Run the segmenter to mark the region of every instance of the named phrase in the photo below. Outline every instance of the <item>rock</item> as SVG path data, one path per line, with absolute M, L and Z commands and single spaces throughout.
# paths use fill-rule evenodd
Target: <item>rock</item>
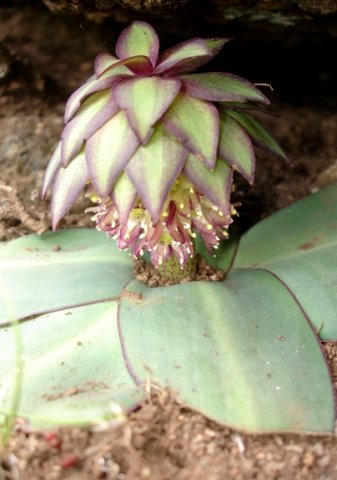
M 203 3 L 203 9 L 219 7 L 230 11 L 233 7 L 238 11 L 244 12 L 248 10 L 254 10 L 256 13 L 269 11 L 272 12 L 289 12 L 298 13 L 302 10 L 317 15 L 328 15 L 337 12 L 337 4 L 336 0 L 323 0 L 318 2 L 315 0 L 257 0 L 253 1 L 243 0 L 212 0 L 208 2 L 202 2 L 195 0 L 189 0 L 191 10 Z M 119 4 L 138 11 L 163 12 L 178 8 L 186 4 L 188 0 L 43 0 L 46 5 L 53 11 L 71 13 L 87 12 L 96 10 L 113 11 Z
M 337 4 L 336 0 L 322 0 L 318 2 L 317 0 L 298 0 L 298 5 L 304 10 L 314 14 L 323 15 L 328 15 L 337 12 Z
M 229 26 L 239 24 L 254 27 L 260 31 L 266 30 L 279 31 L 290 29 L 299 29 L 299 32 L 327 32 L 332 36 L 337 36 L 337 0 L 331 0 L 269 0 L 210 0 L 206 2 L 202 0 L 42 0 L 53 13 L 68 15 L 84 14 L 88 18 L 101 21 L 102 17 L 110 17 L 116 20 L 126 23 L 139 17 L 140 13 L 145 20 L 171 20 L 172 31 L 185 31 L 187 17 L 188 19 L 188 31 L 214 28 L 223 25 Z

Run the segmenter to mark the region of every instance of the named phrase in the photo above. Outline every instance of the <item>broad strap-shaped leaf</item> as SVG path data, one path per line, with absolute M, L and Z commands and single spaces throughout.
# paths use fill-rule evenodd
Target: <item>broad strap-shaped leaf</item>
M 70 161 L 74 158 L 82 147 L 83 143 L 110 119 L 117 113 L 118 109 L 113 96 L 112 90 L 108 89 L 100 92 L 94 93 L 85 101 L 76 115 L 65 127 L 62 134 L 62 144 L 61 148 L 62 154 L 62 162 L 63 166 L 67 166 Z
M 225 73 L 201 73 L 197 74 L 191 74 L 179 77 L 183 82 L 184 87 L 187 94 L 199 98 L 210 101 L 225 102 L 244 102 L 248 100 L 268 104 L 270 103 L 260 90 L 255 87 L 252 83 L 238 76 Z
M 126 173 L 136 188 L 146 208 L 150 213 L 154 224 L 157 221 L 161 212 L 167 195 L 170 189 L 183 167 L 187 152 L 179 142 L 162 127 L 157 127 L 154 133 L 146 146 L 140 146 L 126 167 Z
M 159 49 L 159 40 L 155 31 L 148 23 L 141 21 L 136 21 L 123 30 L 118 39 L 116 46 L 116 54 L 118 58 L 125 59 L 134 56 L 145 56 L 149 58 L 153 67 L 156 65 Z
M 87 166 L 90 179 L 95 189 L 99 194 L 103 198 L 110 194 L 113 184 L 120 173 L 126 165 L 140 143 L 129 124 L 125 113 L 120 111 L 108 121 L 87 140 L 85 149 Z
M 220 124 L 219 153 L 219 157 L 223 159 L 235 169 L 239 171 L 247 180 L 251 184 L 253 183 L 255 170 L 255 157 L 253 145 L 246 131 L 231 117 L 223 113 L 220 116 Z
M 252 139 L 255 144 L 271 153 L 276 155 L 286 160 L 288 160 L 285 152 L 268 131 L 257 121 L 250 115 L 246 113 L 242 112 L 238 112 L 231 110 L 226 110 L 226 114 L 232 117 L 236 121 L 245 129 Z
M 281 282 L 285 284 L 302 307 L 315 329 L 319 332 L 322 339 L 327 340 L 337 340 L 337 201 L 337 185 L 334 184 L 273 215 L 256 225 L 243 236 L 240 242 L 238 252 L 233 266 L 239 268 L 251 267 L 268 270 L 278 277 Z
M 27 418 L 33 427 L 46 428 L 62 425 L 85 425 L 107 421 L 121 421 L 123 417 L 122 411 L 116 416 L 116 408 L 121 407 L 126 411 L 134 407 L 146 394 L 145 390 L 137 389 L 129 375 L 125 366 L 120 345 L 116 321 L 117 311 L 117 302 L 110 302 L 74 308 L 48 314 L 22 324 L 18 326 L 25 350 L 19 353 L 24 359 L 24 372 L 20 390 L 20 403 L 16 416 Z M 0 415 L 11 414 L 12 400 L 16 393 L 15 383 L 17 364 L 13 328 L 0 328 Z
M 102 53 L 97 56 L 95 60 L 94 68 L 96 77 L 98 77 L 110 67 L 114 65 L 119 62 L 118 58 L 108 53 Z
M 50 232 L 40 235 L 29 235 L 4 244 L 0 251 L 0 324 L 6 324 L 15 319 L 20 319 L 52 311 L 114 299 L 119 297 L 125 284 L 133 278 L 133 262 L 128 253 L 119 251 L 114 241 L 104 233 L 98 231 L 93 229 L 76 229 L 62 230 L 56 233 Z M 7 349 L 0 348 L 0 352 Z
M 230 199 L 232 176 L 232 170 L 225 162 L 220 159 L 216 162 L 215 170 L 210 170 L 202 164 L 198 158 L 193 155 L 189 155 L 184 166 L 184 172 L 187 176 L 200 192 L 207 196 L 222 212 L 225 215 L 230 215 L 231 208 L 230 203 Z
M 53 192 L 51 205 L 52 221 L 52 228 L 55 230 L 59 221 L 68 211 L 74 204 L 88 180 L 88 174 L 85 157 L 84 149 L 82 149 L 75 159 L 65 168 L 60 169 L 55 178 L 55 182 L 53 188 Z
M 115 184 L 113 188 L 112 194 L 112 198 L 117 208 L 121 223 L 126 222 L 129 216 L 131 210 L 136 200 L 137 196 L 137 191 L 135 187 L 128 177 L 126 173 L 122 172 Z
M 335 410 L 333 390 L 328 369 L 318 341 L 310 328 L 304 315 L 285 287 L 269 273 L 247 269 L 230 273 L 225 282 L 191 282 L 186 284 L 150 289 L 136 281 L 130 284 L 122 298 L 119 319 L 125 358 L 131 374 L 138 384 L 154 383 L 163 388 L 169 387 L 181 401 L 212 419 L 238 429 L 251 432 L 332 432 L 334 428 Z
M 197 234 L 194 243 L 196 253 L 202 255 L 208 264 L 222 270 L 227 273 L 231 269 L 237 250 L 239 239 L 237 235 L 231 233 L 228 239 L 221 241 L 217 249 L 213 249 L 211 252 L 206 246 L 205 243 L 200 234 Z
M 131 79 L 119 83 L 114 90 L 114 95 L 117 105 L 126 112 L 130 124 L 136 134 L 142 143 L 147 143 L 153 131 L 153 126 L 163 115 L 169 107 L 177 95 L 179 91 L 181 83 L 177 80 L 173 79 L 168 79 L 152 76 L 154 77 Z
M 219 115 L 215 106 L 210 103 L 187 95 L 179 94 L 172 106 L 162 119 L 162 122 L 170 132 L 178 138 L 178 140 L 183 141 L 187 148 L 194 154 L 202 158 L 202 160 L 208 168 L 214 168 L 216 160 L 219 137 Z
M 213 37 L 211 38 L 204 38 L 202 39 L 210 50 L 212 54 L 212 58 L 218 54 L 222 49 L 225 44 L 231 40 L 221 37 Z
M 45 173 L 43 186 L 42 191 L 42 198 L 44 198 L 47 192 L 54 180 L 56 174 L 61 167 L 62 166 L 61 157 L 61 142 L 59 142 L 49 162 Z
M 212 59 L 220 50 L 228 40 L 226 39 L 206 39 L 196 38 L 191 40 L 183 42 L 171 48 L 160 55 L 157 67 L 155 69 L 154 73 L 169 76 L 175 75 L 197 69 Z

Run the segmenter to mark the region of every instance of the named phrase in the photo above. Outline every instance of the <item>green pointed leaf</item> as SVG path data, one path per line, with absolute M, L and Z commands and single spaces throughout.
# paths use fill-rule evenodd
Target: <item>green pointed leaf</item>
M 116 82 L 122 78 L 129 77 L 133 75 L 131 71 L 126 66 L 119 62 L 118 65 L 114 63 L 109 63 L 106 57 L 107 54 L 103 54 L 103 58 L 97 57 L 97 66 L 100 72 L 100 68 L 104 71 L 100 73 L 100 77 L 97 79 L 95 75 L 91 77 L 69 97 L 66 105 L 64 119 L 65 123 L 69 122 L 89 95 L 112 87 Z M 104 66 L 106 70 L 103 70 Z
M 120 111 L 108 121 L 89 138 L 86 144 L 85 150 L 87 166 L 90 179 L 95 189 L 102 199 L 110 194 L 117 177 L 125 167 L 139 145 L 139 141 L 131 128 L 124 112 Z
M 334 428 L 335 412 L 333 391 L 328 369 L 316 338 L 308 327 L 307 320 L 285 287 L 269 273 L 247 269 L 231 273 L 226 281 L 221 283 L 195 282 L 168 288 L 149 289 L 135 281 L 128 286 L 128 294 L 123 296 L 120 312 L 120 320 L 124 351 L 134 377 L 145 384 L 150 381 L 173 390 L 181 401 L 216 421 L 247 431 L 269 432 L 278 431 L 332 432 Z
M 116 302 L 107 302 L 102 304 L 64 310 L 42 316 L 19 325 L 23 346 L 24 369 L 19 408 L 16 414 L 31 421 L 34 426 L 50 427 L 54 425 L 88 424 L 114 419 L 114 407 L 117 403 L 126 410 L 131 408 L 144 396 L 144 392 L 136 388 L 125 367 L 118 335 L 116 320 L 117 308 Z M 7 348 L 0 348 L 0 414 L 11 414 L 12 399 L 15 394 L 15 382 L 16 355 L 13 329 L 0 328 L 0 345 Z
M 249 137 L 243 128 L 234 120 L 229 115 L 221 114 L 220 121 L 219 156 L 235 169 L 239 171 L 247 180 L 251 184 L 253 183 L 255 170 L 255 156 L 253 146 Z
M 0 296 L 0 324 L 10 321 L 13 314 L 19 319 L 46 312 L 79 305 L 116 298 L 120 295 L 122 288 L 133 276 L 133 268 L 132 261 L 127 253 L 122 253 L 118 251 L 114 242 L 104 234 L 93 229 L 79 229 L 75 230 L 66 230 L 55 233 L 49 232 L 40 236 L 33 235 L 18 239 L 5 245 L 0 251 L 0 277 L 1 287 L 13 305 L 14 311 L 9 313 L 5 298 Z
M 43 186 L 42 191 L 42 198 L 44 198 L 46 194 L 53 182 L 56 174 L 61 167 L 62 163 L 61 162 L 61 142 L 59 142 L 49 162 L 45 173 Z
M 77 155 L 85 141 L 111 118 L 117 113 L 117 107 L 115 103 L 111 89 L 107 89 L 93 94 L 88 98 L 84 102 L 73 119 L 66 125 L 62 133 L 62 142 L 61 146 L 62 154 L 62 162 L 63 166 L 67 166 L 70 161 Z
M 168 79 L 157 77 L 142 78 L 132 79 L 128 81 L 120 82 L 114 91 L 115 98 L 117 103 L 126 113 L 131 126 L 142 143 L 146 143 L 151 135 L 153 130 L 153 125 L 162 117 L 177 95 L 181 85 L 179 81 L 174 79 Z
M 207 196 L 214 204 L 215 206 L 219 207 L 224 215 L 230 215 L 231 209 L 230 202 L 230 198 L 232 178 L 232 170 L 225 162 L 220 159 L 217 162 L 214 170 L 210 170 L 202 164 L 202 163 L 195 155 L 189 155 L 184 167 L 184 172 L 187 176 L 200 192 Z
M 215 37 L 211 38 L 204 38 L 203 40 L 214 56 L 220 52 L 220 51 L 223 47 L 230 39 L 228 39 L 220 37 Z
M 122 172 L 115 184 L 112 193 L 112 198 L 117 208 L 119 216 L 122 222 L 126 222 L 137 197 L 137 191 L 125 172 Z
M 115 80 L 118 82 L 121 78 L 132 77 L 133 75 L 132 71 L 130 71 L 127 61 L 119 61 L 118 64 L 114 63 L 108 66 L 106 62 L 106 67 L 99 75 L 98 80 L 109 79 L 109 78 Z M 132 57 L 130 60 L 131 63 L 136 63 L 144 61 L 144 57 Z M 114 85 L 115 81 L 114 82 L 112 85 Z
M 288 287 L 305 311 L 316 330 L 320 332 L 321 338 L 325 340 L 337 340 L 337 285 L 336 281 L 337 259 L 337 185 L 334 184 L 318 193 L 310 196 L 299 202 L 275 214 L 258 224 L 245 234 L 241 240 L 234 266 L 238 268 L 251 267 L 265 269 L 274 273 Z
M 225 102 L 237 102 L 254 101 L 269 104 L 269 100 L 252 84 L 248 81 L 240 77 L 231 74 L 212 72 L 210 73 L 203 73 L 183 75 L 179 77 L 183 82 L 187 94 L 199 98 L 210 101 Z
M 180 94 L 172 106 L 164 116 L 162 122 L 172 134 L 176 136 L 181 141 L 183 141 L 187 148 L 195 155 L 200 156 L 208 168 L 214 168 L 216 161 L 217 150 L 219 137 L 219 115 L 217 109 L 210 103 L 186 95 Z
M 126 167 L 126 173 L 135 186 L 145 206 L 150 213 L 153 223 L 157 221 L 162 210 L 167 195 L 170 189 L 183 167 L 187 152 L 180 143 L 178 143 L 174 137 L 167 133 L 165 129 L 158 126 L 155 132 L 146 146 L 140 146 Z
M 153 67 L 150 60 L 147 56 L 141 55 L 135 55 L 137 56 L 132 56 L 119 61 L 110 63 L 104 59 L 97 58 L 98 62 L 98 68 L 99 74 L 97 74 L 98 81 L 106 79 L 110 79 L 117 80 L 110 84 L 113 85 L 120 80 L 134 75 L 141 76 L 146 76 L 151 74 L 153 70 Z
M 65 168 L 61 168 L 55 176 L 53 190 L 51 208 L 53 229 L 55 230 L 59 221 L 69 210 L 74 204 L 84 187 L 88 179 L 88 173 L 85 158 L 84 148 L 82 149 L 72 162 Z
M 136 21 L 123 30 L 118 39 L 116 46 L 116 54 L 121 59 L 126 59 L 133 56 L 146 56 L 150 59 L 153 66 L 155 66 L 157 60 L 159 49 L 159 40 L 155 31 L 148 23 L 141 21 Z
M 160 55 L 158 63 L 154 73 L 169 76 L 176 75 L 197 69 L 212 59 L 221 49 L 228 40 L 216 38 L 210 39 L 195 38 L 181 43 L 169 49 Z
M 233 111 L 234 110 L 226 110 L 226 114 L 233 118 L 236 121 L 245 129 L 252 139 L 254 143 L 259 146 L 274 154 L 279 156 L 287 161 L 287 156 L 284 151 L 272 136 L 265 128 L 250 115 L 246 113 Z
M 95 71 L 96 77 L 98 77 L 110 67 L 118 63 L 119 59 L 115 57 L 108 53 L 102 53 L 97 56 L 95 60 Z

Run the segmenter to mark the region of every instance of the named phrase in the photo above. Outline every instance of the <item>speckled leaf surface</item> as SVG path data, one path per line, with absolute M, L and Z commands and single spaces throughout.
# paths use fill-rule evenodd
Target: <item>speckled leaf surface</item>
M 182 402 L 200 411 L 212 419 L 243 430 L 263 432 L 278 431 L 291 431 L 332 432 L 334 423 L 334 399 L 329 373 L 318 342 L 308 325 L 305 317 L 285 287 L 276 280 L 270 273 L 249 269 L 235 271 L 229 275 L 225 283 L 196 282 L 170 287 L 170 296 L 165 288 L 149 289 L 135 281 L 128 286 L 128 295 L 123 296 L 120 312 L 122 339 L 131 375 L 139 385 L 151 381 L 163 387 L 170 387 Z
M 288 288 L 302 307 L 315 329 L 319 332 L 322 339 L 327 340 L 337 340 L 337 184 L 332 185 L 273 215 L 256 225 L 242 237 L 234 264 L 234 268 L 242 268 L 251 267 L 268 270 L 278 277 Z
M 20 334 L 23 340 L 24 357 L 24 371 L 18 415 L 27 418 L 36 426 L 49 427 L 53 425 L 85 424 L 114 419 L 114 407 L 116 403 L 127 410 L 137 403 L 144 396 L 144 391 L 135 388 L 134 383 L 125 369 L 116 325 L 117 303 L 113 301 L 99 304 L 69 309 L 44 315 L 20 325 Z M 10 329 L 2 327 L 0 331 L 0 345 L 7 347 L 0 350 L 0 414 L 10 414 L 15 385 L 16 354 L 13 333 Z
M 119 252 L 112 241 L 103 233 L 90 229 L 78 229 L 76 230 L 66 230 L 55 233 L 50 232 L 40 236 L 33 235 L 18 239 L 6 244 L 2 244 L 0 248 L 0 283 L 3 294 L 0 298 L 0 324 L 8 321 L 13 314 L 18 319 L 45 312 L 115 298 L 120 295 L 124 285 L 133 278 L 132 269 L 132 261 L 128 254 Z M 13 306 L 11 314 L 8 310 L 6 296 Z

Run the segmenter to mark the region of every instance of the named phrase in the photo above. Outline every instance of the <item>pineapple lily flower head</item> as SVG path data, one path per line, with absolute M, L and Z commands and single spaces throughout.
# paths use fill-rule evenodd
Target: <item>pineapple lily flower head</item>
M 237 170 L 252 184 L 254 176 L 255 162 L 253 142 L 284 158 L 284 151 L 271 136 L 248 112 L 260 104 L 270 104 L 263 93 L 245 79 L 226 73 L 190 73 L 211 60 L 221 49 L 228 40 L 220 38 L 197 38 L 181 43 L 159 55 L 159 42 L 156 32 L 146 22 L 136 21 L 123 30 L 117 41 L 116 56 L 105 53 L 98 56 L 95 62 L 95 74 L 68 98 L 65 113 L 65 126 L 59 143 L 46 170 L 43 194 L 52 186 L 52 222 L 54 230 L 85 187 L 89 197 L 96 203 L 94 219 L 99 229 L 116 239 L 119 249 L 130 249 L 135 258 L 148 251 L 154 266 L 160 266 L 165 260 L 175 257 L 182 269 L 194 254 L 194 237 L 199 233 L 209 250 L 217 248 L 220 241 L 225 238 L 235 210 L 230 202 L 233 170 Z

